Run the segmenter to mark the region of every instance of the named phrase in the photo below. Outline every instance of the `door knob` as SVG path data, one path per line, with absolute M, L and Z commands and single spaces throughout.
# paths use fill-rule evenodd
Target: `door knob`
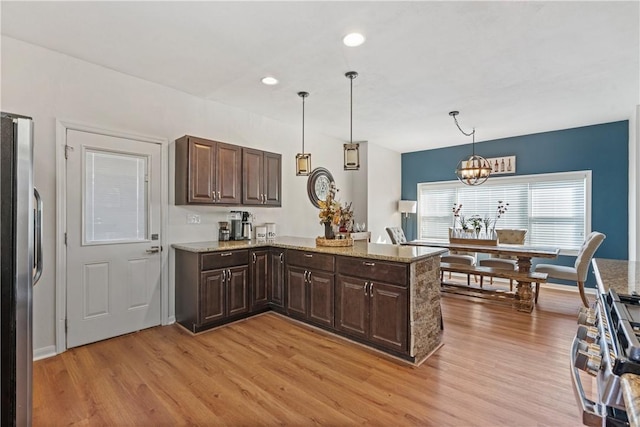
M 160 246 L 151 246 L 150 248 L 146 250 L 146 253 L 151 254 L 160 252 L 161 248 Z

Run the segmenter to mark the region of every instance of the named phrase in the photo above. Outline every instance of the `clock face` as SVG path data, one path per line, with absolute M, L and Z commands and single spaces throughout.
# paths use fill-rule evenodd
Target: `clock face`
M 327 169 L 320 167 L 313 170 L 310 174 L 308 179 L 307 188 L 308 195 L 311 202 L 315 207 L 320 208 L 319 202 L 320 200 L 324 201 L 329 193 L 331 183 L 333 182 L 333 177 Z
M 325 200 L 329 192 L 330 184 L 329 178 L 324 175 L 320 175 L 316 181 L 315 185 L 315 189 L 316 195 L 319 200 Z

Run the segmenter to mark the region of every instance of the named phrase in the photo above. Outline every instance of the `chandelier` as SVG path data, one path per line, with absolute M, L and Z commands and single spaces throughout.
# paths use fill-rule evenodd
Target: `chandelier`
M 486 159 L 481 156 L 475 154 L 475 128 L 469 133 L 463 131 L 458 123 L 457 118 L 459 111 L 452 111 L 448 114 L 453 117 L 455 123 L 459 130 L 466 136 L 472 136 L 472 154 L 469 158 L 461 160 L 458 164 L 455 172 L 457 177 L 463 184 L 471 186 L 480 185 L 486 181 L 492 172 L 492 168 Z

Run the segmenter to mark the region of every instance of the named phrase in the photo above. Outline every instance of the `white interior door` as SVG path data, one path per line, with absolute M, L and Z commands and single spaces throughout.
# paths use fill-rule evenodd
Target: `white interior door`
M 66 172 L 67 216 L 67 348 L 74 347 L 161 324 L 161 264 L 160 247 L 161 215 L 160 204 L 161 174 L 160 170 L 161 148 L 158 144 L 76 130 L 67 130 L 68 155 Z

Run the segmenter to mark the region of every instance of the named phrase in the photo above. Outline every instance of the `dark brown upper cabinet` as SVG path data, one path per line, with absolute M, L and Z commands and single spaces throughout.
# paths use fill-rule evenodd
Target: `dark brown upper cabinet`
M 242 167 L 242 148 L 234 145 L 187 135 L 177 140 L 175 150 L 175 204 L 212 204 L 233 205 L 242 203 L 241 191 Z
M 245 205 L 254 205 L 281 206 L 281 155 L 248 148 L 242 148 L 242 182 L 243 190 L 242 203 Z

